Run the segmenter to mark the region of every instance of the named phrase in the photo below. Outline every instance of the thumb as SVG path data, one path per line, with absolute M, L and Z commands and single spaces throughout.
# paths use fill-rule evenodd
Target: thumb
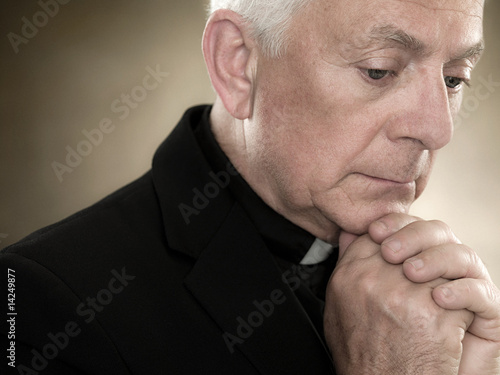
M 347 249 L 355 240 L 359 238 L 359 236 L 354 234 L 349 233 L 342 230 L 339 239 L 339 260 L 343 259 L 344 254 Z

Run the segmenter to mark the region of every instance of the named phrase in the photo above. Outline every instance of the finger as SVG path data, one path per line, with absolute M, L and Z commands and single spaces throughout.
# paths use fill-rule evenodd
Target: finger
M 379 219 L 373 223 L 369 226 L 369 233 L 372 238 L 376 243 L 380 244 L 390 236 L 394 234 L 410 224 L 421 219 L 417 217 L 399 213 L 394 213 L 383 217 Z
M 448 243 L 461 243 L 448 226 L 444 223 L 440 221 L 414 221 L 405 227 L 383 241 L 381 245 L 383 258 L 389 263 L 400 264 L 409 258 L 414 256 L 427 249 Z
M 498 342 L 483 339 L 468 332 L 466 332 L 463 342 L 463 352 L 460 365 L 460 374 L 500 374 L 500 346 Z
M 347 249 L 355 240 L 359 238 L 359 236 L 343 231 L 342 230 L 339 239 L 339 259 L 341 259 Z
M 364 235 L 360 237 L 353 240 L 354 235 L 346 233 L 341 240 L 342 244 L 345 248 L 340 249 L 340 244 L 339 247 L 339 262 L 349 262 L 361 259 L 365 259 L 370 257 L 380 252 L 380 245 L 373 242 L 369 235 Z
M 470 333 L 483 339 L 500 342 L 500 292 L 496 286 L 490 281 L 486 280 L 464 279 L 449 282 L 438 287 L 433 290 L 432 295 L 434 300 L 440 307 L 450 310 L 457 310 L 466 309 L 474 313 L 475 317 L 473 322 L 469 329 Z
M 453 243 L 448 243 L 425 250 L 416 256 L 409 259 L 404 262 L 403 269 L 405 274 L 408 279 L 414 282 L 421 283 L 427 282 L 438 278 L 442 278 L 450 280 L 464 278 L 492 280 L 486 268 L 476 252 L 466 246 Z

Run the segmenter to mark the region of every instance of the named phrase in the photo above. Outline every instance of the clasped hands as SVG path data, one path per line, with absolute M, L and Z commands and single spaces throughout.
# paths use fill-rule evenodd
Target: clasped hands
M 418 218 L 402 214 L 391 214 L 370 225 L 368 234 L 359 237 L 345 232 L 341 233 L 339 247 L 340 253 L 339 260 L 328 286 L 325 311 L 325 334 L 338 375 L 418 374 L 433 375 L 500 375 L 500 291 L 494 284 L 485 266 L 474 251 L 460 242 L 446 224 L 438 221 L 424 221 Z

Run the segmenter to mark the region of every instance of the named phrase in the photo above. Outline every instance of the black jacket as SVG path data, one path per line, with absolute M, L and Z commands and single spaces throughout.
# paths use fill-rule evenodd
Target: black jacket
M 5 312 L 1 327 L 3 338 L 1 368 L 14 374 L 268 374 L 331 374 L 333 370 L 329 355 L 308 317 L 276 266 L 271 254 L 241 207 L 224 188 L 224 181 L 216 179 L 196 142 L 192 128 L 199 122 L 206 107 L 197 107 L 188 111 L 179 124 L 157 151 L 151 172 L 94 205 L 56 224 L 39 231 L 3 251 L 0 256 L 0 300 Z M 15 351 L 15 369 L 7 364 L 13 362 L 11 340 Z

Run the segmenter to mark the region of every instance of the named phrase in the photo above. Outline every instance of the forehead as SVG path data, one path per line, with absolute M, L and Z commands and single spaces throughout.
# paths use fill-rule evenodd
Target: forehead
M 482 38 L 482 23 L 484 4 L 484 0 L 312 0 L 308 13 L 302 19 L 302 30 L 311 29 L 316 29 L 321 36 L 317 42 L 328 44 L 332 42 L 340 42 L 350 49 L 365 49 L 374 46 L 376 42 L 385 41 L 399 42 L 421 52 L 433 50 L 453 49 L 460 50 L 469 49 L 481 42 Z
M 449 20 L 458 19 L 471 21 L 474 19 L 482 21 L 484 8 L 484 0 L 311 0 L 310 5 L 316 8 L 317 15 L 325 17 L 330 17 L 332 13 L 336 14 L 341 20 L 344 25 L 355 22 L 371 21 L 372 22 L 381 17 L 397 16 L 412 20 L 418 23 L 424 18 L 441 17 L 449 18 Z

